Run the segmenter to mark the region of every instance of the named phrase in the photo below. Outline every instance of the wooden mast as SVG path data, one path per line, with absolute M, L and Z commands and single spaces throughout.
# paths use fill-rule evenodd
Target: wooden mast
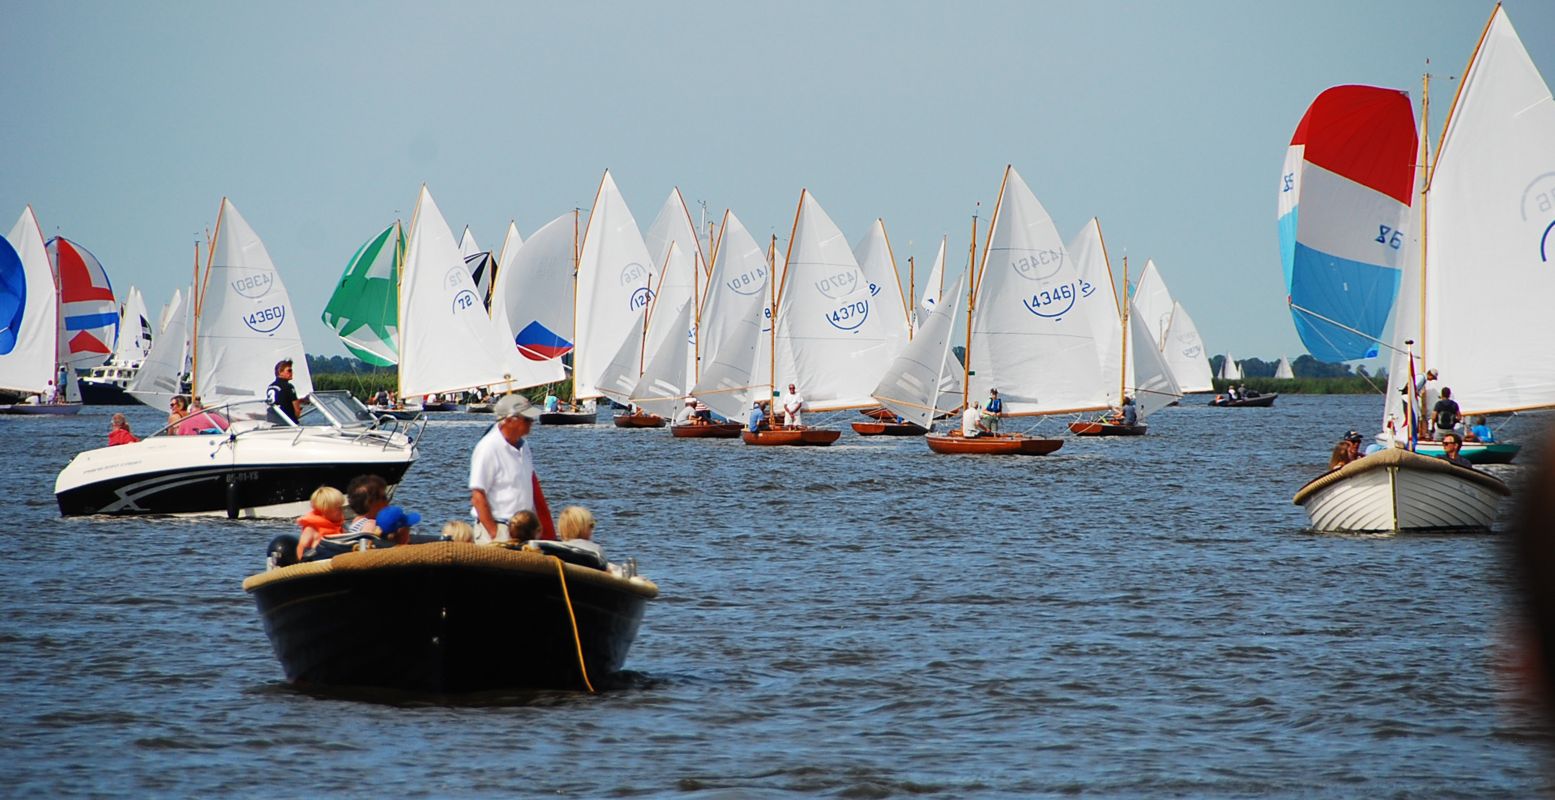
M 769 262 L 769 307 L 771 311 L 769 334 L 769 372 L 770 396 L 775 399 L 778 395 L 778 389 L 775 370 L 775 336 L 777 320 L 776 258 L 775 254 L 776 240 L 775 233 L 771 235 L 768 258 Z M 776 417 L 774 400 L 773 416 Z M 786 256 L 785 258 L 785 275 L 786 273 Z
M 577 323 L 576 318 L 578 294 L 578 272 L 580 256 L 579 235 L 579 224 L 580 208 L 574 207 L 574 238 L 572 284 L 572 296 L 571 353 L 573 365 L 573 376 L 569 391 L 569 403 L 576 411 L 576 382 L 577 352 Z
M 909 298 L 910 304 L 908 308 L 908 323 L 909 341 L 912 340 L 915 334 L 915 323 L 916 297 L 915 274 L 915 261 L 913 256 L 909 256 Z
M 1420 263 L 1418 329 L 1415 341 L 1419 346 L 1419 356 L 1421 360 L 1422 374 L 1424 374 L 1426 346 L 1424 334 L 1426 326 L 1426 288 L 1427 252 L 1429 245 L 1427 230 L 1428 219 L 1427 212 L 1429 194 L 1428 190 L 1432 172 L 1429 139 L 1429 82 L 1430 74 L 1428 70 L 1423 76 L 1421 126 L 1422 147 L 1425 155 L 1425 164 L 1420 165 L 1420 169 L 1425 171 L 1421 182 L 1420 203 L 1420 230 L 1418 238 L 1420 245 Z M 1410 392 L 1414 393 L 1414 387 L 1410 386 Z
M 963 356 L 963 409 L 970 407 L 969 395 L 970 363 L 973 313 L 975 304 L 976 268 L 975 260 L 978 224 L 978 214 L 974 213 L 972 220 L 972 229 L 967 269 L 968 281 L 967 315 Z
M 207 238 L 207 259 L 203 277 L 198 274 L 198 258 L 196 254 L 196 275 L 194 314 L 190 340 L 191 344 L 191 371 L 190 375 L 191 397 L 200 394 L 196 383 L 197 373 L 198 332 L 205 291 L 205 285 L 208 281 L 214 258 L 214 245 L 220 237 L 225 209 L 228 202 L 227 198 L 223 196 L 219 209 L 215 232 Z
M 1119 378 L 1119 403 L 1120 413 L 1126 396 L 1129 328 L 1129 289 L 1127 256 L 1123 255 L 1123 274 L 1121 316 L 1121 352 Z

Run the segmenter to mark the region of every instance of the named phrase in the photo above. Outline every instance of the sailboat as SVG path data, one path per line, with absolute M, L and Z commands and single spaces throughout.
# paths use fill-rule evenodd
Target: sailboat
M 1100 296 L 1099 286 L 1081 276 L 1046 210 L 1012 166 L 1006 166 L 980 266 L 969 285 L 967 340 L 963 370 L 964 404 L 997 388 L 1003 399 L 1006 416 L 1082 413 L 1107 409 L 1107 380 L 1103 377 L 1095 332 L 1099 326 L 1094 315 L 1115 313 Z M 1063 440 L 1002 433 L 964 437 L 959 428 L 945 435 L 930 433 L 925 440 L 936 453 L 1043 455 L 1060 449 Z M 976 221 L 971 245 L 975 252 Z
M 867 235 L 854 246 L 853 254 L 866 280 L 877 287 L 889 287 L 875 293 L 885 301 L 880 304 L 886 314 L 894 313 L 894 304 L 889 302 L 891 294 L 890 287 L 895 285 L 900 295 L 899 275 L 883 220 L 878 219 L 871 225 Z M 856 434 L 863 436 L 921 436 L 927 432 L 927 428 L 905 420 L 898 422 L 895 414 L 880 405 L 859 409 L 870 421 L 852 422 L 850 426 Z M 891 359 L 901 352 L 913 335 L 913 322 L 915 307 L 913 295 L 911 291 L 902 296 L 902 310 L 906 318 L 905 339 L 899 337 L 889 346 Z M 930 276 L 930 281 L 942 281 L 942 263 L 940 276 Z
M 138 401 L 126 391 L 149 353 L 155 333 L 142 293 L 134 286 L 130 286 L 118 313 L 118 330 L 110 359 L 103 365 L 90 368 L 79 381 L 82 400 L 84 405 L 133 405 Z
M 772 285 L 772 262 L 735 214 L 726 209 L 712 250 L 713 263 L 697 324 L 698 369 L 691 394 L 724 419 L 741 421 L 755 404 L 770 398 L 771 355 L 760 344 L 771 339 L 767 323 Z M 715 429 L 712 425 L 672 427 L 673 435 L 683 438 L 721 438 L 741 435 L 741 424 L 731 421 Z
M 1229 352 L 1223 356 L 1221 369 L 1218 377 L 1223 380 L 1234 381 L 1238 381 L 1244 378 L 1242 371 L 1239 364 Z
M 695 376 L 694 338 L 696 306 L 705 277 L 702 257 L 695 230 L 680 192 L 677 187 L 671 191 L 644 238 L 644 243 L 655 263 L 660 265 L 659 278 L 644 319 L 637 380 L 628 392 L 628 400 L 635 410 L 615 416 L 617 427 L 663 427 L 666 418 L 674 414 L 688 395 Z M 621 357 L 630 358 L 629 351 Z
M 56 393 L 58 346 L 58 291 L 39 224 L 30 205 L 25 208 L 0 249 L 0 393 L 9 403 L 36 396 L 46 400 Z M 15 405 L 20 408 L 41 406 L 45 403 Z M 0 406 L 0 410 L 8 410 L 13 406 Z
M 1415 419 L 1423 415 L 1410 383 L 1429 368 L 1440 372 L 1466 416 L 1555 408 L 1555 358 L 1546 347 L 1555 331 L 1547 306 L 1555 293 L 1555 274 L 1547 268 L 1555 252 L 1555 204 L 1546 202 L 1555 187 L 1555 102 L 1502 7 L 1494 10 L 1460 83 L 1434 158 L 1414 159 L 1430 171 L 1418 174 L 1420 227 L 1404 237 L 1416 252 L 1405 260 L 1394 312 L 1393 356 L 1383 414 L 1387 437 L 1402 445 L 1365 457 L 1302 487 L 1293 500 L 1305 508 L 1315 528 L 1324 531 L 1489 529 L 1507 487 L 1494 477 L 1415 452 Z M 1448 293 L 1471 283 L 1516 288 L 1499 293 L 1496 314 L 1467 315 Z M 1421 131 L 1429 130 L 1429 77 L 1422 102 Z M 1429 151 L 1424 135 L 1419 152 Z
M 914 337 L 886 370 L 872 395 L 894 416 L 900 416 L 904 422 L 926 432 L 932 428 L 941 411 L 959 407 L 963 400 L 962 369 L 951 350 L 953 328 L 966 294 L 967 274 L 963 273 L 952 286 L 951 292 L 921 314 Z
M 1068 427 L 1072 433 L 1082 436 L 1138 436 L 1147 433 L 1146 416 L 1181 399 L 1182 394 L 1171 372 L 1149 334 L 1143 316 L 1137 312 L 1130 296 L 1126 255 L 1123 260 L 1124 277 L 1121 303 L 1114 292 L 1115 316 L 1101 312 L 1092 316 L 1093 323 L 1103 328 L 1095 331 L 1097 340 L 1108 344 L 1099 351 L 1103 370 L 1116 369 L 1118 375 L 1117 392 L 1108 400 L 1119 409 L 1117 415 L 1105 415 L 1099 419 L 1074 421 Z M 1083 279 L 1093 285 L 1103 282 L 1111 290 L 1113 279 L 1098 219 L 1093 218 L 1068 249 Z M 1121 416 L 1124 403 L 1133 404 L 1138 422 L 1125 425 Z
M 1277 365 L 1275 373 L 1273 377 L 1278 380 L 1292 380 L 1295 378 L 1291 363 L 1287 357 L 1282 356 Z
M 145 358 L 125 389 L 138 402 L 158 410 L 166 408 L 173 397 L 187 392 L 186 377 L 190 372 L 189 356 L 191 348 L 189 336 L 192 300 L 194 295 L 192 286 L 187 294 L 177 289 L 162 316 L 165 320 L 153 340 Z
M 292 304 L 262 241 L 228 199 L 223 198 L 195 300 L 194 393 L 205 398 L 208 411 L 177 422 L 137 443 L 80 452 L 58 475 L 54 491 L 62 514 L 226 514 L 229 518 L 296 516 L 320 484 L 344 489 L 354 477 L 372 472 L 395 486 L 418 455 L 410 432 L 378 425 L 378 420 L 345 392 L 312 392 Z M 295 366 L 294 385 L 312 404 L 299 424 L 272 411 L 264 394 L 281 359 L 290 359 Z M 156 377 L 147 373 L 158 354 L 157 344 L 137 380 Z M 172 351 L 174 336 L 165 333 L 159 342 Z M 201 424 L 197 429 L 184 424 L 191 419 Z
M 1133 305 L 1149 332 L 1151 339 L 1172 371 L 1173 378 L 1184 393 L 1214 392 L 1213 376 L 1208 357 L 1196 325 L 1184 306 L 1173 298 L 1153 259 L 1148 259 L 1133 293 Z

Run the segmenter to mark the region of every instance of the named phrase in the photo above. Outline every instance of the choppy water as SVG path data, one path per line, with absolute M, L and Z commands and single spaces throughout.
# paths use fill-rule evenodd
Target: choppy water
M 0 559 L 0 793 L 243 796 L 329 793 L 384 796 L 835 796 L 1528 796 L 1548 792 L 1549 739 L 1496 670 L 1505 655 L 1506 580 L 1497 536 L 1372 537 L 1313 536 L 1289 496 L 1317 470 L 1343 429 L 1374 427 L 1375 398 L 1283 397 L 1274 410 L 1183 407 L 1159 412 L 1146 439 L 1069 441 L 1056 457 L 1010 460 L 932 456 L 918 439 L 863 440 L 850 433 L 831 449 L 766 449 L 606 427 L 537 429 L 533 441 L 552 505 L 585 504 L 601 519 L 598 538 L 615 558 L 633 555 L 661 587 L 630 656 L 627 687 L 601 695 L 522 695 L 453 703 L 310 695 L 287 686 L 240 580 L 261 567 L 263 544 L 288 523 L 57 518 L 52 478 L 73 452 L 104 440 L 108 418 L 0 419 L 7 557 Z M 464 513 L 467 455 L 485 422 L 452 414 L 436 421 L 398 499 L 438 521 Z M 159 414 L 141 408 L 132 421 L 148 431 Z

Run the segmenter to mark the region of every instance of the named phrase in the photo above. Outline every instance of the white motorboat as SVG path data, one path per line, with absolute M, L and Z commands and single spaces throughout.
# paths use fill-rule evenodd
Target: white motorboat
M 1510 493 L 1506 484 L 1488 473 L 1452 465 L 1444 460 L 1421 455 L 1405 449 L 1391 448 L 1366 456 L 1312 480 L 1297 492 L 1292 502 L 1305 508 L 1315 530 L 1327 532 L 1434 532 L 1488 530 L 1494 521 L 1499 500 Z
M 230 518 L 287 517 L 305 512 L 310 494 L 322 484 L 344 489 L 353 478 L 363 474 L 377 474 L 394 487 L 418 457 L 416 443 L 425 424 L 402 426 L 399 421 L 375 416 L 345 391 L 314 392 L 300 425 L 269 411 L 264 401 L 245 401 L 198 413 L 137 443 L 89 450 L 76 456 L 57 477 L 55 491 L 62 515 L 113 514 L 224 514 Z

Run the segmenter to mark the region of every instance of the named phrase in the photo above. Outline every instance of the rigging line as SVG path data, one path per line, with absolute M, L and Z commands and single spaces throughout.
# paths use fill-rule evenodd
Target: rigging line
M 1380 340 L 1318 314 L 1293 303 L 1288 303 L 1292 308 L 1326 322 L 1345 329 L 1379 344 L 1398 353 L 1407 353 Z M 1364 379 L 1377 395 L 1386 395 L 1386 387 L 1379 388 L 1377 383 L 1373 381 L 1371 375 L 1357 371 L 1353 373 Z M 1312 328 L 1331 346 L 1336 350 L 1339 349 L 1332 339 L 1318 327 Z
M 1289 307 L 1313 318 L 1340 328 L 1397 353 L 1405 353 L 1406 351 L 1400 349 L 1389 343 L 1337 321 L 1306 308 L 1288 300 Z

